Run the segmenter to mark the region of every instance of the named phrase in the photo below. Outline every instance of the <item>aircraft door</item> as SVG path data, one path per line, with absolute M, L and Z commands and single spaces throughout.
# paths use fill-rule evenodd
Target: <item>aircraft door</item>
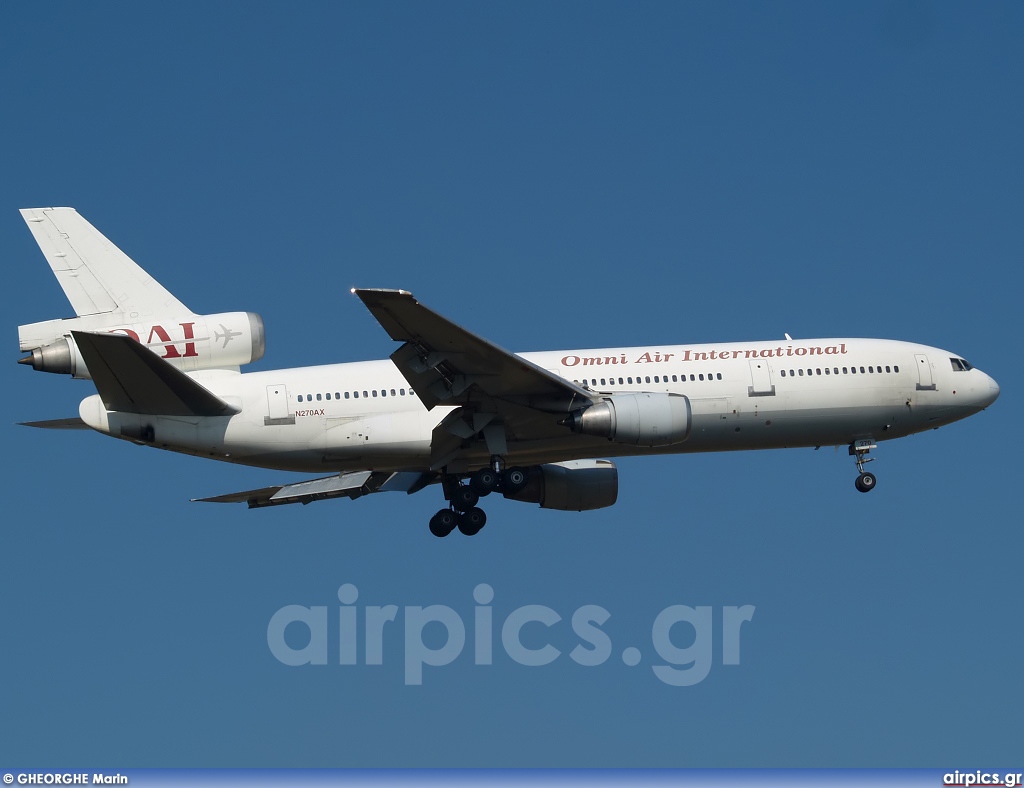
M 289 424 L 294 424 L 295 420 L 289 409 L 287 389 L 284 384 L 267 386 L 268 415 L 264 419 L 265 426 Z
M 931 366 L 928 357 L 923 354 L 915 354 L 916 365 L 918 372 L 918 377 L 917 390 L 936 390 L 936 386 L 933 379 Z
M 748 396 L 754 397 L 761 396 L 775 396 L 775 387 L 772 382 L 770 370 L 766 359 L 756 359 L 749 361 L 752 385 L 748 387 Z

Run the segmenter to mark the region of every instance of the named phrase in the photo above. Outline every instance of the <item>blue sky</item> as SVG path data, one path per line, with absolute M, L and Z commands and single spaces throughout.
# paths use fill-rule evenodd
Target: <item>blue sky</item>
M 8 332 L 9 363 L 1 365 L 7 502 L 0 541 L 0 761 L 39 766 L 959 766 L 1019 760 L 1022 651 L 1019 511 L 1021 210 L 1024 205 L 1024 7 L 1016 3 L 695 3 L 87 4 L 54 2 L 0 7 L 0 240 L 9 284 L 0 294 Z M 845 448 L 621 460 L 618 506 L 577 515 L 495 500 L 479 537 L 435 540 L 424 521 L 441 504 L 435 491 L 258 511 L 193 504 L 188 500 L 294 478 L 161 453 L 87 433 L 43 433 L 13 423 L 72 415 L 93 386 L 17 367 L 16 325 L 71 313 L 16 209 L 71 204 L 197 312 L 257 310 L 269 330 L 263 369 L 385 357 L 394 347 L 349 287 L 402 287 L 461 324 L 515 350 L 821 336 L 875 336 L 919 341 L 960 353 L 1000 381 L 1003 396 L 991 410 L 962 423 L 879 447 L 876 491 L 860 496 Z M 413 687 L 404 685 L 403 608 L 444 604 L 472 623 L 475 586 L 491 585 L 495 624 L 524 604 L 546 605 L 564 618 L 546 634 L 538 624 L 523 639 L 564 652 L 546 667 L 519 666 L 496 646 L 493 666 L 473 665 L 472 648 Z M 284 605 L 325 606 L 336 628 L 341 584 L 358 587 L 358 606 L 396 604 L 403 612 L 385 636 L 383 665 L 285 667 L 268 650 L 267 623 Z M 651 622 L 670 605 L 713 608 L 713 668 L 699 685 L 673 688 L 654 677 Z M 604 606 L 613 656 L 595 668 L 575 664 L 570 617 L 581 605 Z M 742 631 L 741 665 L 722 665 L 721 609 L 745 604 L 757 609 Z M 624 647 L 640 649 L 639 665 L 623 664 Z

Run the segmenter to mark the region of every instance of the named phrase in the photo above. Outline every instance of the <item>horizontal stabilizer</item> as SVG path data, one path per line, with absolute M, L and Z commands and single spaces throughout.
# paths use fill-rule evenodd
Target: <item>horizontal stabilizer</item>
M 72 335 L 89 369 L 106 410 L 152 415 L 207 417 L 230 415 L 239 412 L 181 371 L 174 367 L 128 336 L 116 334 L 98 334 L 74 331 Z
M 81 418 L 77 417 L 40 421 L 19 423 L 23 426 L 48 429 L 71 430 L 83 430 L 89 428 Z
M 293 503 L 307 504 L 315 501 L 342 497 L 357 498 L 370 493 L 396 491 L 413 493 L 435 480 L 435 475 L 416 472 L 393 472 L 353 471 L 337 475 L 280 486 L 275 486 L 212 497 L 192 500 L 197 502 L 246 503 L 251 508 L 255 508 Z

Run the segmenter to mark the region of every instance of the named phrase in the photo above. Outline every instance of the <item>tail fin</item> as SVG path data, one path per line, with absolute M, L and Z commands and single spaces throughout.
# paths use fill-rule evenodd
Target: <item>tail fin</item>
M 132 322 L 151 315 L 190 314 L 191 311 L 71 207 L 23 209 L 21 213 L 78 317 L 121 312 L 126 320 L 117 322 Z

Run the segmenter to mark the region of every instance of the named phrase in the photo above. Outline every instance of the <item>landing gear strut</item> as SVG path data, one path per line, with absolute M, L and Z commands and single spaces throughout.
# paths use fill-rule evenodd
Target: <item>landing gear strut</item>
M 865 471 L 864 466 L 875 459 L 866 456 L 869 452 L 878 446 L 870 439 L 856 440 L 849 446 L 849 454 L 855 457 L 859 475 L 855 482 L 856 489 L 863 493 L 871 491 L 876 486 L 876 477 L 872 473 Z

